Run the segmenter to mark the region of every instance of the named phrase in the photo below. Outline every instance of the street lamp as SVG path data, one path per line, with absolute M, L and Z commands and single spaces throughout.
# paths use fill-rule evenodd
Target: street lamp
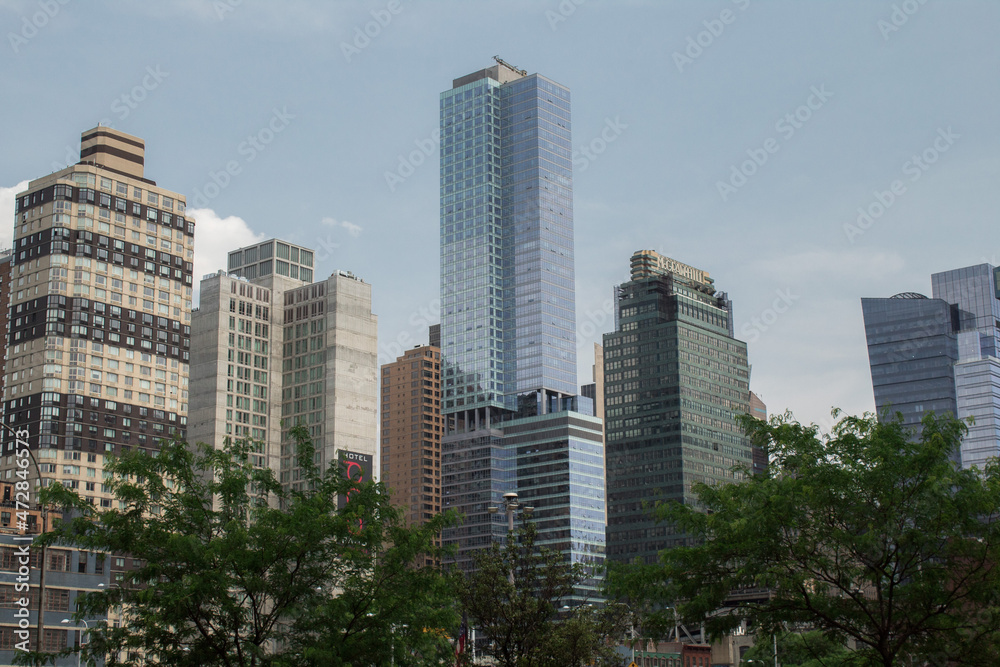
M 512 532 L 514 528 L 513 518 L 515 510 L 520 506 L 517 501 L 518 497 L 517 492 L 509 492 L 504 494 L 503 499 L 503 507 L 505 508 L 508 524 L 508 531 Z M 492 505 L 487 508 L 489 514 L 497 514 L 500 508 Z M 530 511 L 531 508 L 524 508 L 524 511 Z
M 678 618 L 677 611 L 676 607 L 671 606 L 667 606 L 663 609 L 671 609 L 673 613 L 674 623 L 674 641 L 680 642 L 678 624 Z
M 77 650 L 77 666 L 80 667 L 81 663 L 80 650 L 84 646 L 83 637 L 83 632 L 80 638 L 80 649 Z M 88 621 L 84 619 L 79 619 L 84 625 L 84 633 L 89 633 L 89 625 Z M 71 621 L 68 619 L 63 619 L 60 623 L 68 625 Z M 78 626 L 72 626 L 77 629 L 78 629 Z
M 514 512 L 520 507 L 523 514 L 530 517 L 534 508 L 529 506 L 521 507 L 518 502 L 518 496 L 516 492 L 508 492 L 503 495 L 503 506 L 506 513 L 508 528 L 508 540 L 510 540 L 514 529 Z M 487 507 L 488 513 L 492 515 L 499 513 L 500 508 L 496 506 L 491 505 Z M 514 574 L 512 566 L 509 576 L 509 580 L 512 586 L 514 583 Z

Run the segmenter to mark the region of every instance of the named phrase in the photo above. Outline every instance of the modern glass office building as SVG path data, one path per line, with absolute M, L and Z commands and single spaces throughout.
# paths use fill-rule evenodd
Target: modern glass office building
M 593 440 L 592 402 L 577 395 L 570 115 L 570 90 L 543 76 L 519 70 L 497 59 L 498 64 L 457 79 L 440 97 L 440 174 L 442 414 L 446 432 L 442 439 L 442 505 L 464 513 L 464 524 L 445 533 L 444 540 L 459 546 L 458 562 L 467 566 L 471 552 L 506 536 L 506 518 L 487 513 L 507 492 L 538 493 L 539 479 L 523 453 L 524 428 L 538 429 L 546 447 L 569 471 L 576 442 Z M 594 509 L 572 498 L 576 492 L 597 498 L 596 522 L 603 520 L 603 475 L 588 475 L 582 489 L 571 485 L 549 485 L 539 502 L 560 504 L 571 518 L 586 521 L 580 513 Z M 603 539 L 556 540 L 541 523 L 542 542 L 550 541 L 574 560 L 598 559 L 603 553 Z M 602 459 L 598 426 L 597 451 L 586 453 Z
M 961 325 L 963 331 L 975 330 L 981 334 L 981 355 L 997 357 L 998 343 L 1000 336 L 1000 294 L 997 290 L 997 274 L 1000 270 L 987 264 L 973 266 L 932 274 L 931 279 L 933 297 L 956 305 L 964 314 L 964 319 Z
M 905 427 L 919 430 L 921 418 L 928 412 L 957 414 L 954 372 L 954 365 L 958 359 L 958 336 L 960 314 L 957 307 L 941 299 L 929 299 L 921 294 L 907 292 L 888 298 L 862 298 L 862 308 L 876 408 L 880 415 L 901 413 Z
M 961 445 L 961 462 L 964 467 L 981 466 L 1000 453 L 1000 359 L 997 352 L 1000 341 L 1000 293 L 998 289 L 998 269 L 987 263 L 933 274 L 931 278 L 933 299 L 914 293 L 904 293 L 888 299 L 862 299 L 876 407 L 880 414 L 901 412 L 906 425 L 918 431 L 921 418 L 929 412 L 975 418 Z
M 575 308 L 569 90 L 539 74 L 527 75 L 500 64 L 455 80 L 453 88 L 441 94 L 441 276 L 443 349 L 453 383 L 444 398 L 443 413 L 454 414 L 486 407 L 516 410 L 518 395 L 536 394 L 540 405 L 543 397 L 576 395 Z

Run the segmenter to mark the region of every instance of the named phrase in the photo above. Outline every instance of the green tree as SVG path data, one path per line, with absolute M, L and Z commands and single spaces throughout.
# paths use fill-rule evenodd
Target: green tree
M 537 529 L 534 523 L 526 522 L 502 545 L 495 542 L 474 556 L 474 571 L 469 574 L 460 573 L 456 575 L 459 600 L 471 623 L 486 635 L 490 642 L 489 652 L 501 667 L 567 667 L 591 664 L 611 653 L 606 639 L 622 633 L 620 606 L 606 610 L 584 605 L 564 610 L 562 603 L 589 574 L 580 563 L 568 564 L 560 553 L 536 545 Z
M 905 430 L 899 418 L 879 421 L 872 415 L 840 418 L 829 435 L 819 436 L 817 427 L 798 424 L 787 415 L 767 423 L 746 416 L 743 424 L 751 439 L 768 449 L 771 464 L 766 474 L 719 486 L 697 485 L 698 506 L 670 503 L 657 508 L 659 519 L 672 522 L 689 536 L 688 546 L 662 551 L 658 565 L 626 568 L 612 574 L 612 589 L 650 606 L 649 627 L 672 625 L 671 613 L 654 611 L 657 606 L 676 603 L 685 621 L 705 624 L 713 636 L 723 635 L 745 621 L 758 635 L 781 631 L 786 623 L 818 629 L 836 644 L 852 638 L 859 649 L 850 656 L 852 664 L 893 665 L 918 661 L 987 664 L 1000 648 L 1000 567 L 1000 468 L 994 461 L 984 470 L 963 470 L 953 461 L 966 427 L 952 417 L 925 417 L 919 436 Z M 732 592 L 751 588 L 769 589 L 770 595 L 756 602 L 726 606 Z
M 782 667 L 828 667 L 836 665 L 850 665 L 852 659 L 858 656 L 847 649 L 843 643 L 832 639 L 820 631 L 813 630 L 805 632 L 786 632 L 777 636 L 777 649 L 779 662 Z M 751 647 L 742 657 L 743 664 L 754 665 L 754 660 L 765 665 L 774 665 L 774 645 L 770 637 L 761 637 L 755 646 Z
M 620 667 L 623 657 L 615 651 L 615 647 L 621 643 L 629 629 L 630 612 L 626 606 L 615 604 L 598 606 L 585 604 L 573 608 L 566 617 L 556 623 L 543 643 L 537 663 L 540 667 L 575 667 L 585 665 L 593 665 L 605 667 Z
M 313 447 L 304 428 L 292 431 L 307 491 L 285 491 L 272 471 L 251 465 L 252 442 L 238 441 L 217 450 L 201 444 L 194 450 L 181 441 L 164 442 L 155 456 L 136 450 L 106 463 L 107 484 L 118 506 L 106 510 L 94 507 L 58 484 L 46 492 L 47 498 L 72 513 L 45 538 L 132 558 L 135 568 L 109 590 L 81 596 L 77 617 L 99 615 L 118 609 L 124 620 L 117 628 L 103 623 L 91 628 L 84 656 L 107 657 L 108 665 L 141 664 L 133 655 L 144 654 L 143 665 L 242 666 L 389 664 L 394 658 L 399 665 L 433 664 L 451 648 L 441 629 L 458 624 L 450 584 L 433 568 L 416 566 L 425 556 L 440 557 L 434 538 L 451 519 L 439 516 L 420 527 L 407 528 L 382 486 L 370 482 L 355 489 L 335 465 L 323 474 L 313 465 Z M 350 501 L 339 507 L 349 491 Z

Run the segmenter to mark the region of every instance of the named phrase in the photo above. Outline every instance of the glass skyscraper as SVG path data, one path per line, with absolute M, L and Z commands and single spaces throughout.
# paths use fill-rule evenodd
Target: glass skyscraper
M 452 414 L 482 408 L 517 409 L 519 395 L 534 395 L 540 403 L 544 397 L 576 395 L 575 308 L 569 90 L 541 75 L 526 75 L 501 64 L 455 80 L 453 88 L 441 94 L 441 276 L 443 348 L 455 386 L 444 397 L 443 413 Z
M 465 524 L 446 533 L 444 540 L 459 545 L 459 562 L 467 565 L 470 552 L 506 535 L 505 517 L 488 514 L 487 507 L 499 503 L 504 492 L 532 489 L 541 540 L 577 559 L 603 553 L 603 531 L 590 524 L 603 522 L 603 460 L 600 422 L 591 416 L 590 401 L 577 395 L 572 195 L 572 161 L 569 89 L 543 76 L 518 70 L 497 59 L 498 64 L 457 79 L 440 97 L 440 176 L 442 409 L 446 430 L 442 442 L 442 504 L 465 514 Z M 564 486 L 535 475 L 524 446 L 527 431 L 535 430 L 551 418 L 550 431 L 532 436 L 532 442 L 544 440 L 552 458 L 564 462 Z M 584 489 L 569 486 L 570 471 L 583 464 Z M 554 515 L 565 512 L 564 538 L 555 539 Z M 581 497 L 596 495 L 598 508 L 570 497 L 578 490 Z M 570 524 L 584 526 L 584 533 L 571 531 Z
M 964 467 L 980 466 L 1000 453 L 1000 359 L 997 352 L 1000 341 L 1000 292 L 998 288 L 998 269 L 988 264 L 981 264 L 931 275 L 933 299 L 914 293 L 904 293 L 888 299 L 862 299 L 876 407 L 880 414 L 902 412 L 904 424 L 919 432 L 920 419 L 928 412 L 975 418 L 961 444 L 961 462 Z
M 862 298 L 862 307 L 875 402 L 880 415 L 885 416 L 886 412 L 902 414 L 904 426 L 919 433 L 921 420 L 926 412 L 957 414 L 954 367 L 958 359 L 958 336 L 960 314 L 956 306 L 941 299 L 930 299 L 920 294 L 907 292 L 888 298 Z

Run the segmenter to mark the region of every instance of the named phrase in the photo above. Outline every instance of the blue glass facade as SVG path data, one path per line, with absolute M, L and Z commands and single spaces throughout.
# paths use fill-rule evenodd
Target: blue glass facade
M 938 273 L 931 276 L 933 297 L 956 305 L 963 313 L 963 321 L 961 327 L 963 331 L 975 329 L 983 334 L 981 352 L 982 356 L 997 356 L 998 342 L 1000 335 L 1000 296 L 997 292 L 996 269 L 988 264 L 974 266 Z
M 500 505 L 504 492 L 517 491 L 522 506 L 534 506 L 540 542 L 564 553 L 568 561 L 602 561 L 604 549 L 604 470 L 600 420 L 592 417 L 592 401 L 576 397 L 575 284 L 572 197 L 572 158 L 569 89 L 546 78 L 499 65 L 459 78 L 440 97 L 441 142 L 440 197 L 442 404 L 445 432 L 442 438 L 442 505 L 462 512 L 465 523 L 444 533 L 443 541 L 458 546 L 458 563 L 465 568 L 471 564 L 471 552 L 507 535 L 504 513 L 488 514 L 488 507 Z M 595 593 L 592 581 L 580 595 Z
M 887 411 L 902 414 L 904 426 L 919 430 L 921 419 L 926 412 L 957 414 L 954 372 L 953 367 L 958 358 L 959 312 L 945 300 L 921 298 L 914 294 L 906 298 L 862 298 L 862 307 L 876 409 L 881 416 Z
M 906 292 L 889 299 L 862 299 L 876 406 L 881 415 L 886 409 L 903 414 L 904 424 L 918 431 L 920 419 L 928 412 L 953 414 L 961 419 L 972 417 L 974 421 L 962 442 L 960 456 L 963 467 L 981 466 L 1000 454 L 1000 359 L 997 355 L 1000 344 L 1000 293 L 998 289 L 998 269 L 987 263 L 931 275 L 933 299 Z
M 447 529 L 443 537 L 445 542 L 457 546 L 456 561 L 467 567 L 471 561 L 471 552 L 485 547 L 506 535 L 506 525 L 503 518 L 489 513 L 487 509 L 490 505 L 499 506 L 504 493 L 516 490 L 516 461 L 504 442 L 504 433 L 498 429 L 475 428 L 470 431 L 446 435 L 442 439 L 442 509 L 455 509 L 465 517 L 460 525 Z
M 960 361 L 955 367 L 955 384 L 958 414 L 960 418 L 973 417 L 973 423 L 968 425 L 968 431 L 961 444 L 961 464 L 967 468 L 976 466 L 982 469 L 992 459 L 1000 455 L 1000 359 L 991 356 L 978 358 L 973 355 Z
M 488 406 L 516 410 L 517 395 L 545 389 L 563 395 L 576 394 L 575 311 L 569 90 L 537 74 L 502 82 L 489 75 L 500 68 L 494 68 L 457 80 L 454 88 L 441 94 L 441 234 L 442 354 L 446 368 L 442 412 L 451 413 Z
M 504 423 L 505 443 L 516 462 L 518 501 L 533 508 L 533 519 L 539 530 L 538 544 L 567 555 L 570 561 L 592 566 L 603 562 L 605 547 L 605 480 L 602 421 L 598 418 L 570 411 L 564 411 L 513 420 Z M 577 590 L 578 601 L 598 598 L 597 582 L 591 579 Z
M 575 300 L 569 90 L 536 74 L 507 83 L 501 89 L 502 113 L 503 233 L 505 261 L 504 268 L 504 304 L 505 394 L 509 397 L 545 388 L 566 395 L 576 394 Z
M 441 295 L 442 301 L 441 330 L 444 385 L 441 411 L 445 413 L 485 406 L 504 407 L 504 351 L 503 347 L 504 309 L 501 197 L 501 123 L 499 82 L 487 76 L 442 93 L 440 101 L 441 136 L 440 157 L 440 199 Z
M 1000 292 L 998 288 L 1000 269 L 987 264 L 981 264 L 931 275 L 933 296 L 956 305 L 960 312 L 962 320 L 959 338 L 959 362 L 954 366 L 957 416 L 964 419 L 972 416 L 973 421 L 961 445 L 961 462 L 964 467 L 983 467 L 990 460 L 1000 455 L 1000 360 L 997 355 L 1000 344 Z

